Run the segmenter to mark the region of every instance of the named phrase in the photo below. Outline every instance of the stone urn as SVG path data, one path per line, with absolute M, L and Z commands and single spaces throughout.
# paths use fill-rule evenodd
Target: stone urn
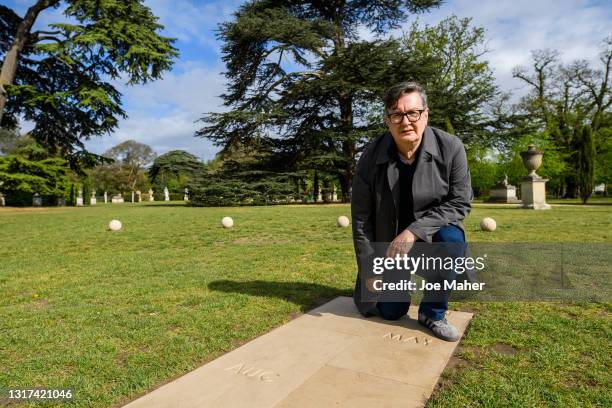
M 521 182 L 521 189 L 522 203 L 521 208 L 540 210 L 552 208 L 546 202 L 546 190 L 545 185 L 548 180 L 536 174 L 536 170 L 541 166 L 542 162 L 543 152 L 537 150 L 534 145 L 529 145 L 528 150 L 521 153 L 524 165 L 528 169 L 529 173 Z
M 529 173 L 526 178 L 534 179 L 538 179 L 541 177 L 536 174 L 536 170 L 541 166 L 542 162 L 543 152 L 537 150 L 535 145 L 529 145 L 528 150 L 520 153 L 523 161 L 524 166 L 528 169 Z
M 37 193 L 35 193 L 33 197 L 33 206 L 39 207 L 42 206 L 42 197 Z

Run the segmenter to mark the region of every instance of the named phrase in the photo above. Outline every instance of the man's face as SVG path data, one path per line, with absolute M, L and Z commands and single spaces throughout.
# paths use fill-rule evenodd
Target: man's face
M 424 131 L 427 125 L 428 117 L 428 110 L 423 106 L 423 102 L 418 92 L 412 92 L 401 96 L 398 100 L 396 106 L 387 112 L 386 122 L 390 132 L 397 144 L 411 144 L 418 143 L 421 139 Z M 408 120 L 406 116 L 402 117 L 400 123 L 393 123 L 393 117 L 388 116 L 393 114 L 411 112 L 414 116 L 418 116 L 418 111 L 425 109 L 420 115 L 420 118 L 414 122 Z

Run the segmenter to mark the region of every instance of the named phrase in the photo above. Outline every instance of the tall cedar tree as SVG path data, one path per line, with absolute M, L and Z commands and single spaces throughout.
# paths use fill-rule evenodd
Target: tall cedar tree
M 32 203 L 32 194 L 38 193 L 51 203 L 55 203 L 50 197 L 63 196 L 69 181 L 68 176 L 69 170 L 67 162 L 60 158 L 50 156 L 46 150 L 28 137 L 24 137 L 15 144 L 15 149 L 12 153 L 0 158 L 0 193 L 5 194 L 9 205 L 27 205 Z
M 36 124 L 31 133 L 34 138 L 52 153 L 58 153 L 71 159 L 71 165 L 91 165 L 95 158 L 84 150 L 83 140 L 114 131 L 119 119 L 126 116 L 121 106 L 121 94 L 111 85 L 110 80 L 125 79 L 129 85 L 138 84 L 161 78 L 163 72 L 170 69 L 178 52 L 173 46 L 174 39 L 164 37 L 159 34 L 163 27 L 142 0 L 38 0 L 28 9 L 23 18 L 4 5 L 0 5 L 0 58 L 2 62 L 0 74 L 0 126 L 7 128 L 15 127 L 19 115 Z M 50 24 L 46 30 L 33 31 L 34 24 L 42 11 L 65 6 L 64 14 L 71 22 Z
M 579 135 L 577 135 L 580 141 L 576 156 L 576 163 L 578 187 L 580 196 L 583 204 L 586 204 L 588 199 L 591 195 L 594 187 L 596 150 L 595 145 L 593 131 L 590 126 L 584 126 L 581 130 Z
M 157 157 L 149 169 L 148 174 L 151 184 L 155 185 L 157 189 L 161 189 L 168 184 L 169 181 L 174 181 L 178 187 L 185 187 L 179 185 L 182 178 L 187 180 L 203 170 L 204 164 L 199 161 L 197 157 L 183 150 L 173 150 Z
M 190 200 L 193 205 L 214 206 L 246 205 L 266 205 L 288 200 L 295 192 L 295 181 L 303 178 L 303 174 L 292 172 L 283 171 L 284 164 L 288 159 L 274 151 L 269 140 L 259 139 L 251 139 L 247 145 L 237 141 L 216 155 L 216 164 L 206 166 L 204 170 L 195 173 L 189 182 Z
M 224 42 L 223 59 L 227 66 L 228 92 L 222 96 L 230 112 L 206 114 L 202 119 L 204 126 L 196 135 L 207 138 L 226 149 L 235 144 L 249 144 L 250 140 L 260 138 L 274 144 L 279 156 L 289 158 L 283 163 L 287 170 L 296 169 L 300 164 L 336 173 L 341 184 L 344 202 L 349 200 L 355 160 L 361 144 L 381 128 L 379 124 L 372 126 L 368 120 L 374 113 L 370 108 L 379 100 L 383 88 L 407 76 L 398 74 L 398 68 L 409 66 L 402 58 L 397 41 L 380 40 L 364 41 L 359 38 L 359 29 L 368 29 L 379 35 L 399 27 L 413 13 L 424 12 L 440 4 L 442 0 L 346 0 L 328 1 L 262 0 L 249 2 L 240 7 L 233 21 L 221 24 L 218 37 Z

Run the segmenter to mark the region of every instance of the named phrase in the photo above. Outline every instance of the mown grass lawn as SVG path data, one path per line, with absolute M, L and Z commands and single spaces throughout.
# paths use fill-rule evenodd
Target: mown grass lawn
M 287 321 L 302 312 L 339 295 L 350 296 L 354 282 L 355 266 L 350 229 L 337 228 L 335 218 L 351 213 L 346 205 L 204 208 L 185 207 L 181 203 L 125 204 L 78 208 L 0 208 L 0 387 L 73 387 L 76 393 L 72 407 L 103 407 L 120 405 Z M 463 302 L 450 307 L 476 312 L 455 360 L 428 405 L 433 406 L 612 406 L 611 376 L 612 366 L 612 303 L 551 303 L 539 302 L 487 303 Z M 612 242 L 612 205 L 557 206 L 551 211 L 537 212 L 476 203 L 466 224 L 471 242 Z M 494 233 L 479 232 L 478 223 L 483 216 L 494 216 L 499 226 Z M 125 230 L 114 233 L 105 229 L 112 218 L 122 220 Z M 219 222 L 225 214 L 234 217 L 235 228 L 221 229 Z

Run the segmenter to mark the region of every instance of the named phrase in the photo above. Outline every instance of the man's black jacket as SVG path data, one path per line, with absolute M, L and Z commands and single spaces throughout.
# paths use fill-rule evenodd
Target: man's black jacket
M 407 228 L 422 241 L 431 242 L 434 234 L 444 225 L 455 225 L 464 230 L 462 221 L 470 211 L 473 196 L 465 148 L 458 137 L 432 127 L 425 128 L 412 186 L 414 222 Z M 395 143 L 390 133 L 385 133 L 367 146 L 359 159 L 352 187 L 351 205 L 353 237 L 358 266 L 368 262 L 373 253 L 372 242 L 390 242 L 402 231 L 398 231 L 399 193 L 399 173 L 396 160 L 390 152 L 391 144 Z M 366 302 L 361 300 L 361 284 L 359 271 L 354 294 L 354 300 L 361 313 L 367 315 L 372 313 L 376 302 Z

